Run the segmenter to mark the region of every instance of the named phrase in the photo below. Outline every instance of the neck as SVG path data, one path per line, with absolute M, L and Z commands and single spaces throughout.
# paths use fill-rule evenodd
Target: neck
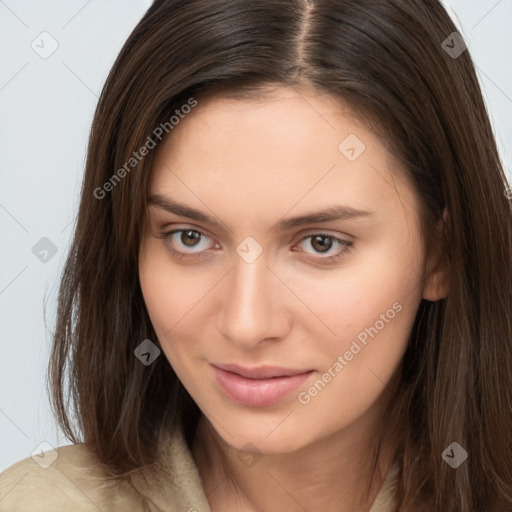
M 391 443 L 383 443 L 373 472 L 376 430 L 362 424 L 364 417 L 357 423 L 323 438 L 314 443 L 291 453 L 261 454 L 261 458 L 245 459 L 242 455 L 247 455 L 230 446 L 220 437 L 203 415 L 199 421 L 193 444 L 192 453 L 197 465 L 212 512 L 251 511 L 261 510 L 270 511 L 307 511 L 337 512 L 341 509 L 346 512 L 360 512 L 369 510 L 391 466 L 394 453 Z

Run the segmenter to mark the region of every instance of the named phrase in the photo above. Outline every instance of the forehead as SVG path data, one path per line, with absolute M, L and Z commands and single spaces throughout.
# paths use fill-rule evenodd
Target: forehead
M 220 216 L 237 217 L 242 212 L 256 216 L 253 222 L 262 222 L 266 215 L 275 223 L 276 215 L 296 210 L 304 211 L 326 204 L 348 204 L 354 208 L 369 209 L 378 204 L 389 203 L 401 188 L 400 195 L 412 193 L 403 173 L 398 173 L 399 164 L 373 133 L 338 100 L 326 95 L 301 93 L 289 88 L 282 88 L 262 98 L 247 99 L 211 98 L 201 103 L 176 126 L 159 149 L 152 173 L 150 193 L 186 198 L 188 203 L 199 208 L 209 206 Z

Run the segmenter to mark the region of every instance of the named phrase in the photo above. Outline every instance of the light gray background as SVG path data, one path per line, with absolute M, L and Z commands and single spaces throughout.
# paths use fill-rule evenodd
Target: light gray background
M 55 425 L 50 413 L 45 383 L 50 339 L 48 328 L 53 327 L 58 277 L 63 265 L 77 208 L 89 128 L 97 99 L 110 68 L 124 41 L 150 4 L 150 0 L 46 0 L 0 0 L 0 153 L 1 157 L 0 220 L 1 237 L 0 282 L 1 347 L 0 358 L 0 471 L 22 458 L 28 457 L 43 441 L 55 446 L 69 444 Z M 448 0 L 448 4 L 475 60 L 502 156 L 509 173 L 512 164 L 512 0 Z M 43 262 L 33 254 L 32 247 L 43 237 L 48 237 L 57 248 L 57 253 Z M 51 49 L 51 38 L 39 35 L 46 30 L 57 41 L 58 49 L 45 60 L 30 46 L 39 44 L 40 52 Z M 47 322 L 46 326 L 43 313 L 45 299 Z

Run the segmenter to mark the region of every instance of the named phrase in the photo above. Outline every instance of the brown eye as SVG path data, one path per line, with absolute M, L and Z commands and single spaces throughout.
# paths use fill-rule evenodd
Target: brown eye
M 349 254 L 354 243 L 325 233 L 316 233 L 307 236 L 302 239 L 299 246 L 302 246 L 299 251 L 313 256 L 309 258 L 315 262 L 322 264 L 334 263 L 339 259 Z M 335 251 L 331 251 L 334 247 Z M 318 257 L 314 257 L 315 253 Z M 308 249 L 314 249 L 312 251 Z
M 175 257 L 181 260 L 188 258 L 198 258 L 206 256 L 208 249 L 212 249 L 215 245 L 209 236 L 202 232 L 194 229 L 177 229 L 169 232 L 163 233 L 157 237 L 164 240 L 164 243 L 169 252 Z M 211 244 L 207 244 L 209 240 Z
M 190 247 L 194 247 L 198 244 L 196 243 L 201 240 L 201 233 L 198 232 L 193 230 L 182 230 L 181 233 L 180 240 L 185 246 Z
M 311 237 L 311 246 L 317 251 L 321 253 L 326 252 L 333 246 L 333 237 L 325 235 L 315 235 Z

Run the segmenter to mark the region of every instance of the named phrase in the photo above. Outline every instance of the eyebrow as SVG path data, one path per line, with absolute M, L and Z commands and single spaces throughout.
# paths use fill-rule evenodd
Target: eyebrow
M 319 211 L 279 220 L 271 229 L 277 228 L 279 231 L 283 231 L 309 224 L 352 219 L 359 217 L 365 217 L 373 215 L 376 212 L 372 210 L 362 210 L 347 206 L 337 205 Z M 197 221 L 206 223 L 214 227 L 221 228 L 221 223 L 211 216 L 201 211 L 178 202 L 158 194 L 154 194 L 148 197 L 149 204 L 176 215 L 189 218 Z

